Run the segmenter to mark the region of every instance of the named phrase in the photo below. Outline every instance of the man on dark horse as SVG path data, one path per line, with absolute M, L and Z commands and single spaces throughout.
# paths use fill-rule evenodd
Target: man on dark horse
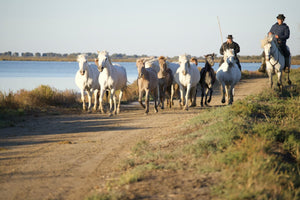
M 239 43 L 237 43 L 233 41 L 233 37 L 232 35 L 228 35 L 227 40 L 227 41 L 223 43 L 220 49 L 220 54 L 223 55 L 224 55 L 224 51 L 228 49 L 234 49 L 235 57 L 235 58 L 237 62 L 237 64 L 240 70 L 241 70 L 241 67 L 240 62 L 237 56 L 237 52 L 238 53 L 240 52 L 240 48 L 238 44 Z M 224 60 L 224 58 L 222 58 L 219 65 L 220 67 L 223 64 Z
M 290 66 L 290 53 L 288 48 L 286 45 L 286 40 L 289 39 L 290 33 L 290 31 L 288 25 L 285 23 L 283 23 L 285 19 L 285 17 L 283 14 L 279 14 L 277 17 L 277 23 L 274 24 L 271 28 L 269 32 L 269 35 L 273 34 L 277 40 L 278 46 L 280 51 L 283 55 L 285 58 L 285 65 L 284 69 L 285 69 L 289 70 Z

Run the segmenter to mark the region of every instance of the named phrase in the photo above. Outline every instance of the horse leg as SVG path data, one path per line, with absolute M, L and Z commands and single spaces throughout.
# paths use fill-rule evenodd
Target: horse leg
M 98 89 L 94 90 L 94 105 L 93 110 L 96 111 L 97 110 L 98 98 L 97 99 L 98 93 Z
M 142 101 L 143 94 L 143 90 L 141 89 L 139 89 L 139 99 L 138 100 L 141 106 L 145 109 L 145 106 Z
M 115 89 L 111 89 L 110 100 L 110 115 L 115 114 L 116 114 L 116 108 L 117 110 L 116 105 L 116 100 Z
M 201 86 L 201 107 L 203 107 L 203 103 L 204 91 L 204 86 Z
M 196 105 L 196 100 L 197 90 L 197 86 L 196 86 L 192 88 L 191 89 L 191 96 L 190 94 L 191 98 L 191 107 L 195 107 Z
M 174 92 L 174 84 L 171 85 L 171 90 L 170 103 L 170 108 L 172 104 L 173 106 L 174 104 L 173 100 Z
M 171 86 L 168 86 L 167 89 L 167 93 L 168 95 L 167 104 L 170 109 L 172 107 L 171 100 Z
M 189 84 L 188 83 L 186 92 L 185 97 L 185 105 L 184 109 L 187 110 L 188 110 L 188 101 L 189 95 L 191 91 L 191 85 Z
M 229 101 L 228 105 L 231 105 L 233 102 L 233 91 L 234 85 L 232 85 L 234 84 L 230 85 L 230 88 L 228 85 L 227 90 L 227 92 L 230 92 L 228 93 L 229 99 L 228 103 Z
M 271 89 L 273 85 L 272 71 L 273 70 L 268 70 L 269 81 L 270 87 Z
M 277 86 L 278 86 L 280 91 L 282 91 L 283 87 L 282 82 L 282 73 L 283 72 L 279 71 L 277 73 L 278 80 L 277 82 Z
M 207 107 L 207 97 L 209 92 L 209 88 L 207 86 L 205 94 L 205 104 Z
M 121 101 L 123 94 L 123 90 L 120 90 L 119 99 L 117 110 L 117 114 L 121 113 L 120 112 L 120 107 Z
M 105 110 L 103 108 L 103 96 L 105 92 L 106 91 L 102 89 L 100 90 L 99 105 L 99 109 L 101 113 L 105 113 Z
M 84 93 L 84 89 L 82 89 L 81 92 L 81 98 L 83 106 L 82 104 L 83 107 L 83 110 L 86 110 L 86 107 Z
M 165 94 L 164 96 L 165 89 L 165 85 L 160 86 L 162 85 L 160 85 L 159 94 L 160 92 L 160 97 L 161 109 L 164 109 L 164 102 Z
M 158 94 L 160 93 L 155 91 L 157 90 L 154 90 L 154 96 L 153 94 L 154 98 L 154 110 L 156 114 L 158 111 L 157 106 Z M 148 108 L 149 106 L 149 100 L 148 102 Z M 163 104 L 165 102 L 162 102 L 162 106 Z
M 290 69 L 288 67 L 288 84 L 291 85 L 292 83 L 289 77 Z
M 149 89 L 146 89 L 145 100 L 146 109 L 145 110 L 145 114 L 148 114 L 149 110 Z
M 226 94 L 226 98 L 229 103 L 230 97 L 230 89 L 229 85 L 227 85 L 225 86 Z
M 213 90 L 211 86 L 209 89 L 209 91 L 210 95 L 208 101 L 209 104 L 211 101 Z
M 87 90 L 88 98 L 88 111 L 90 111 L 91 107 L 92 96 L 92 92 L 90 89 L 88 92 Z
M 184 104 L 184 101 L 185 91 L 184 87 L 180 84 L 180 97 L 181 101 L 180 103 L 180 107 L 181 109 Z
M 222 82 L 221 84 L 223 85 L 221 85 L 222 89 L 221 87 L 222 93 L 222 98 L 221 103 L 225 103 L 225 93 L 226 95 L 225 83 Z

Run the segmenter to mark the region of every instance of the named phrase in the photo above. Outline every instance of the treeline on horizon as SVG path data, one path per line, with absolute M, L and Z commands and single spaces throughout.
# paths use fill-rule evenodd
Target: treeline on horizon
M 77 56 L 83 53 L 69 53 L 71 54 L 65 53 L 64 54 L 58 53 L 49 52 L 47 53 L 42 53 L 36 52 L 38 53 L 25 52 L 21 53 L 8 51 L 6 52 L 0 53 L 0 60 L 19 61 L 76 61 Z M 121 53 L 112 53 L 111 56 L 112 61 L 117 62 L 135 62 L 137 58 L 148 57 L 150 56 L 144 54 L 140 55 L 129 55 Z M 242 56 L 238 55 L 239 58 L 241 62 L 261 62 L 261 55 Z M 97 53 L 92 53 L 88 52 L 90 53 L 84 53 L 89 61 L 93 61 L 97 57 Z M 300 55 L 295 55 L 297 56 L 292 56 L 292 64 L 300 64 Z M 196 56 L 199 62 L 204 62 L 205 59 L 203 55 L 198 57 Z M 175 57 L 167 57 L 168 59 L 172 61 L 176 61 L 178 60 L 178 56 L 173 56 Z M 217 61 L 223 56 L 217 56 L 216 62 Z

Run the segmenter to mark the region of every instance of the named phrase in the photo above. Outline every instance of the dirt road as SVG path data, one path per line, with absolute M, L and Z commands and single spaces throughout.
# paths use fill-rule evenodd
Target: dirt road
M 135 103 L 123 107 L 123 111 L 120 115 L 109 117 L 107 115 L 95 114 L 63 115 L 39 117 L 32 117 L 14 127 L 0 129 L 0 199 L 83 199 L 89 195 L 92 190 L 103 188 L 107 180 L 111 179 L 121 160 L 125 159 L 130 153 L 131 147 L 140 140 L 149 140 L 168 132 L 176 131 L 176 128 L 198 114 L 203 108 L 199 107 L 191 108 L 187 111 L 180 110 L 177 104 L 172 110 L 166 109 L 155 114 L 151 104 L 149 116 L 145 116 L 143 111 L 139 105 Z M 235 100 L 243 98 L 248 95 L 261 92 L 267 85 L 267 79 L 263 78 L 242 80 L 235 90 Z M 221 105 L 221 96 L 217 90 L 210 105 L 215 106 Z M 197 102 L 198 106 L 200 99 L 198 96 Z

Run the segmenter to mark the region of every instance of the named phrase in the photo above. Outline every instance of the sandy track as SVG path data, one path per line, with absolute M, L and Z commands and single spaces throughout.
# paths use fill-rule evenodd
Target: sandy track
M 152 138 L 158 138 L 165 133 L 175 132 L 178 126 L 198 114 L 204 108 L 196 107 L 186 111 L 180 110 L 176 104 L 171 110 L 167 109 L 156 114 L 153 111 L 153 104 L 150 108 L 150 114 L 146 116 L 138 104 L 127 105 L 120 115 L 112 117 L 106 115 L 96 114 L 64 115 L 40 117 L 32 117 L 14 127 L 0 129 L 0 146 L 4 150 L 0 150 L 0 199 L 84 199 L 92 190 L 104 188 L 106 181 L 110 179 L 115 175 L 115 170 L 119 165 L 121 160 L 126 158 L 130 153 L 131 147 L 139 140 L 148 140 Z M 267 85 L 267 79 L 263 78 L 242 80 L 235 90 L 235 100 L 241 99 L 250 94 L 260 93 Z M 216 91 L 210 106 L 220 106 L 220 91 Z M 197 102 L 198 106 L 200 99 L 198 96 Z

